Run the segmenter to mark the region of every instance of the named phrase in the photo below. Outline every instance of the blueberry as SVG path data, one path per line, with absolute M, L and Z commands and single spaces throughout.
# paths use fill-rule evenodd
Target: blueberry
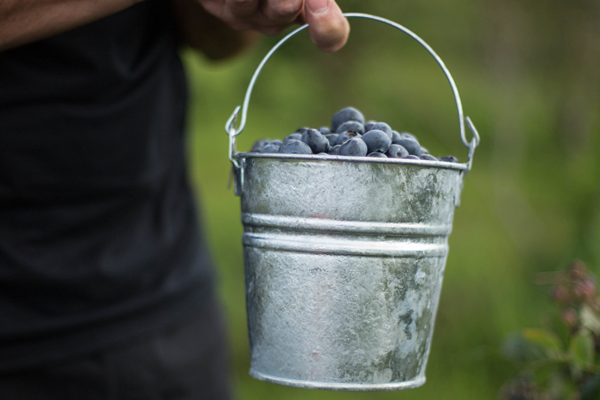
M 301 141 L 307 144 L 311 148 L 313 153 L 316 154 L 322 152 L 327 152 L 330 148 L 330 144 L 328 139 L 316 129 L 307 129 L 302 135 Z
M 397 144 L 392 144 L 386 154 L 387 154 L 389 158 L 400 158 L 405 157 L 409 155 L 408 151 L 402 146 Z
M 331 133 L 327 134 L 325 134 L 325 136 L 328 140 L 331 146 L 333 146 L 336 144 L 339 134 Z
M 280 149 L 280 145 L 276 143 L 269 143 L 260 149 L 260 153 L 278 153 Z
M 391 144 L 391 138 L 383 131 L 374 129 L 362 135 L 362 140 L 367 144 L 368 152 L 369 153 L 378 151 L 384 153 L 388 150 Z
M 400 133 L 400 135 L 402 138 L 416 140 L 414 141 L 418 141 L 416 137 L 413 135 L 407 132 L 404 132 Z
M 421 146 L 421 150 L 422 154 L 430 154 L 430 152 L 426 148 Z
M 302 134 L 300 133 L 294 133 L 285 137 L 283 141 L 284 143 L 289 140 L 292 139 L 297 140 L 301 140 Z
M 331 125 L 331 129 L 333 132 L 337 132 L 337 128 L 343 123 L 349 121 L 356 121 L 364 125 L 364 117 L 362 113 L 356 109 L 351 107 L 347 107 L 335 113 L 332 119 Z
M 322 127 L 318 129 L 323 135 L 329 134 L 332 133 L 330 129 L 327 127 Z
M 380 152 L 376 151 L 376 152 L 369 153 L 367 156 L 368 157 L 382 158 L 386 158 L 388 157 L 384 154 Z
M 447 155 L 439 158 L 440 161 L 456 163 L 459 163 L 459 160 L 455 157 L 451 155 Z
M 398 141 L 402 139 L 401 135 L 396 131 L 392 131 L 392 144 L 398 144 Z
M 391 140 L 392 138 L 392 132 L 393 132 L 391 128 L 387 123 L 383 122 L 378 122 L 370 129 L 373 130 L 380 130 L 386 133 Z
M 361 135 L 354 132 L 343 132 L 338 135 L 338 137 L 336 143 L 340 145 L 347 141 L 347 140 L 358 137 L 359 139 L 361 136 Z
M 404 138 L 400 140 L 399 139 L 398 144 L 402 146 L 408 151 L 410 155 L 414 155 L 418 157 L 421 156 L 421 149 L 419 144 L 416 140 L 405 138 Z
M 284 143 L 281 140 L 277 139 L 273 140 L 271 140 L 267 143 L 269 144 L 273 144 L 281 146 Z
M 279 148 L 279 153 L 294 154 L 312 154 L 311 148 L 305 143 L 299 140 L 290 139 Z
M 261 139 L 254 143 L 254 144 L 251 150 L 249 151 L 254 152 L 258 152 L 270 141 L 267 139 Z
M 364 133 L 364 127 L 361 123 L 354 121 L 348 121 L 338 126 L 336 133 L 339 133 L 347 131 L 362 134 Z
M 341 147 L 341 145 L 334 145 L 336 146 L 332 146 L 329 152 L 330 155 L 337 155 L 339 154 L 339 150 Z
M 367 145 L 362 139 L 358 138 L 354 138 L 349 140 L 342 144 L 339 150 L 339 155 L 350 156 L 366 156 L 367 152 Z
M 364 128 L 365 132 L 367 132 L 373 128 L 373 126 L 378 122 L 376 121 L 370 120 L 372 121 L 369 121 L 364 124 Z
M 303 128 L 299 128 L 293 133 L 298 133 L 302 134 L 303 133 L 307 130 L 311 128 L 305 127 L 301 127 Z
M 433 161 L 438 161 L 438 159 L 430 155 L 430 154 L 425 153 L 420 156 L 420 159 L 424 160 Z
M 418 156 L 414 155 L 409 155 L 405 157 L 402 158 L 405 159 L 409 159 L 420 160 L 420 158 Z

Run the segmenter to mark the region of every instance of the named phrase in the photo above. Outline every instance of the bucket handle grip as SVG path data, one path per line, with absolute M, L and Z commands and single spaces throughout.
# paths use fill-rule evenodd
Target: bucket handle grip
M 460 134 L 463 145 L 469 149 L 467 167 L 467 171 L 471 169 L 474 152 L 479 143 L 480 139 L 479 135 L 470 118 L 464 116 L 462 105 L 457 87 L 449 71 L 442 60 L 424 40 L 404 26 L 384 18 L 368 14 L 358 13 L 345 13 L 344 16 L 348 18 L 360 18 L 378 21 L 396 28 L 411 37 L 424 47 L 436 61 L 444 73 L 450 85 L 453 92 L 457 108 L 460 130 Z M 273 54 L 276 51 L 287 41 L 298 33 L 306 29 L 309 25 L 305 24 L 291 32 L 278 42 L 267 54 L 263 59 L 257 68 L 248 86 L 242 106 L 237 106 L 225 125 L 225 130 L 229 137 L 229 158 L 235 167 L 239 169 L 241 166 L 235 157 L 236 149 L 235 144 L 236 140 L 236 136 L 242 132 L 245 126 L 247 118 L 247 113 L 251 95 L 257 79 L 264 66 Z M 467 139 L 465 133 L 465 121 L 473 136 L 470 143 Z M 241 109 L 241 119 L 238 126 L 238 118 Z

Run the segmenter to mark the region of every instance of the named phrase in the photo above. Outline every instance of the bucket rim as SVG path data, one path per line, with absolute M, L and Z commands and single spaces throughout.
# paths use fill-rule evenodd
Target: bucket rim
M 442 161 L 418 160 L 413 159 L 391 158 L 383 158 L 352 156 L 324 155 L 312 154 L 289 154 L 267 153 L 241 152 L 235 154 L 235 159 L 247 159 L 251 158 L 283 160 L 330 161 L 364 163 L 387 164 L 414 165 L 425 167 L 444 169 L 449 169 L 461 171 L 468 171 L 469 167 L 467 163 L 454 163 Z
M 350 383 L 325 382 L 285 378 L 263 373 L 251 367 L 248 373 L 255 378 L 266 382 L 299 388 L 336 391 L 351 391 L 358 392 L 381 391 L 396 391 L 417 388 L 425 384 L 426 380 L 424 375 L 418 376 L 410 380 L 399 382 L 395 382 L 376 384 Z

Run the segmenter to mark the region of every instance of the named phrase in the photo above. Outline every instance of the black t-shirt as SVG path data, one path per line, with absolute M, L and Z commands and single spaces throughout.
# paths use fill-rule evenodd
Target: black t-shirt
M 209 262 L 198 231 L 194 203 L 187 183 L 183 133 L 186 102 L 186 83 L 179 57 L 168 0 L 146 0 L 124 11 L 65 33 L 0 53 L 0 371 L 7 371 L 83 353 L 160 329 L 186 317 L 201 302 L 211 282 Z

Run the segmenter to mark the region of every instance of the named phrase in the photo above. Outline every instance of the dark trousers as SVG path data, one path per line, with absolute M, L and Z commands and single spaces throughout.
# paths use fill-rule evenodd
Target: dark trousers
M 222 319 L 218 307 L 214 304 L 205 308 L 205 313 L 152 337 L 140 338 L 138 342 L 125 344 L 61 363 L 24 371 L 0 375 L 0 400 L 190 400 L 194 399 L 221 400 L 230 399 L 227 369 L 228 360 Z

